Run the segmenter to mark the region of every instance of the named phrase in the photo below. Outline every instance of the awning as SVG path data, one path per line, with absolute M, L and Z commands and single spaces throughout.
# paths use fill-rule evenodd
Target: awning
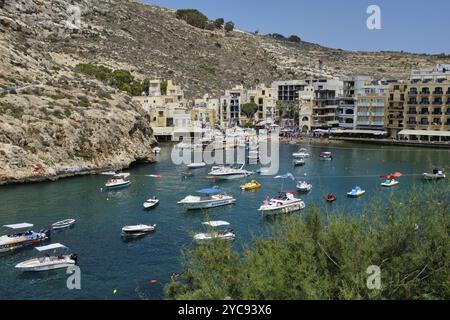
M 206 194 L 213 194 L 220 193 L 221 191 L 220 189 L 216 188 L 209 188 L 205 189 L 202 189 L 197 191 L 197 193 Z
M 358 134 L 363 134 L 380 135 L 386 135 L 387 133 L 386 131 L 374 130 L 356 130 L 358 129 L 352 130 L 343 130 L 338 129 L 334 130 L 331 130 L 330 134 L 339 134 L 343 133 Z
M 59 243 L 55 243 L 46 246 L 36 247 L 35 249 L 41 252 L 46 251 L 62 248 L 67 248 L 67 247 Z
M 22 229 L 29 228 L 33 227 L 33 224 L 27 223 L 18 223 L 20 224 L 16 224 L 4 225 L 4 227 L 12 229 Z
M 429 130 L 428 130 L 403 130 L 399 132 L 399 135 L 408 135 L 427 136 L 435 136 L 446 137 L 450 137 L 450 131 Z

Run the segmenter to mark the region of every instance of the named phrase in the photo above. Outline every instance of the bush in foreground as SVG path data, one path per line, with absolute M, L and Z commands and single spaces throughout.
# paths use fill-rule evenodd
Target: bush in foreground
M 327 215 L 316 208 L 307 209 L 303 215 L 291 215 L 276 221 L 270 235 L 264 238 L 255 237 L 252 247 L 244 247 L 241 253 L 228 242 L 216 241 L 202 245 L 183 253 L 184 272 L 180 282 L 172 282 L 165 287 L 167 298 L 184 299 L 223 299 L 228 296 L 234 299 L 450 299 L 450 216 L 449 197 L 450 189 L 447 184 L 442 190 L 426 191 L 427 199 L 412 194 L 400 201 L 392 199 L 382 203 L 375 200 L 369 208 L 356 217 L 340 214 Z M 381 290 L 370 290 L 367 286 L 367 268 L 373 264 L 381 268 Z

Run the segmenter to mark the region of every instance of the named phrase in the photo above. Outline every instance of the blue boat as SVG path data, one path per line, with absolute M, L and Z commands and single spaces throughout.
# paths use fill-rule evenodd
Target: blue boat
M 350 197 L 359 197 L 365 194 L 365 190 L 363 190 L 358 186 L 357 186 L 349 192 L 346 194 Z

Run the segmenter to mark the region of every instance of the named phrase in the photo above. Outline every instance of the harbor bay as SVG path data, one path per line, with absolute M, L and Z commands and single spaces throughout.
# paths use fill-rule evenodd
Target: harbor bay
M 3 186 L 0 195 L 0 225 L 31 222 L 36 230 L 47 228 L 56 221 L 72 218 L 77 221 L 72 228 L 52 233 L 45 245 L 52 243 L 62 243 L 78 256 L 78 265 L 81 271 L 81 290 L 68 290 L 66 282 L 69 275 L 63 270 L 56 270 L 43 273 L 23 273 L 13 267 L 20 262 L 37 256 L 37 251 L 30 247 L 9 253 L 3 253 L 0 257 L 0 299 L 164 299 L 163 286 L 171 281 L 171 274 L 181 271 L 181 250 L 198 245 L 193 240 L 193 234 L 207 230 L 201 223 L 208 220 L 227 220 L 236 235 L 234 246 L 238 247 L 251 243 L 252 236 L 263 233 L 273 225 L 274 219 L 262 216 L 258 209 L 264 200 L 277 194 L 280 190 L 297 192 L 296 183 L 300 180 L 308 181 L 313 187 L 308 193 L 296 193 L 306 204 L 306 210 L 313 205 L 322 208 L 330 215 L 357 215 L 374 199 L 400 198 L 415 188 L 436 188 L 449 186 L 447 180 L 428 182 L 423 180 L 422 173 L 431 171 L 434 166 L 444 167 L 448 164 L 449 150 L 357 144 L 353 143 L 301 144 L 310 155 L 302 166 L 294 166 L 292 154 L 298 151 L 300 145 L 285 143 L 280 145 L 280 163 L 279 174 L 290 173 L 295 177 L 295 181 L 274 179 L 274 175 L 265 176 L 256 173 L 248 177 L 226 181 L 206 179 L 211 166 L 190 170 L 193 176 L 186 176 L 186 165 L 174 165 L 171 159 L 172 144 L 162 145 L 156 163 L 135 165 L 129 169 L 131 184 L 126 188 L 109 191 L 104 187 L 107 177 L 100 175 L 83 176 L 51 182 Z M 201 211 L 187 211 L 177 202 L 198 190 L 217 186 L 236 199 L 235 204 Z M 156 230 L 152 233 L 132 240 L 121 238 L 122 226 L 140 224 L 156 224 Z M 383 188 L 379 185 L 384 181 L 380 176 L 400 171 L 399 185 L 391 188 Z M 142 202 L 154 196 L 159 197 L 160 204 L 150 211 L 143 211 Z M 250 191 L 242 191 L 239 186 L 254 179 L 261 183 L 261 188 Z M 366 191 L 365 195 L 356 199 L 347 197 L 346 193 L 352 190 L 357 185 Z M 319 161 L 319 155 L 324 152 L 332 152 L 333 161 Z M 330 204 L 323 198 L 332 192 L 337 200 Z M 260 165 L 246 165 L 246 170 L 257 171 Z M 303 211 L 294 214 L 301 216 Z

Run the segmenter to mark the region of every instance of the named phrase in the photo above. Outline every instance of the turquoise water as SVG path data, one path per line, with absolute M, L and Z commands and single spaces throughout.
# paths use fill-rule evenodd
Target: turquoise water
M 280 190 L 282 182 L 267 176 L 253 175 L 264 186 L 256 192 L 243 192 L 238 187 L 244 180 L 215 182 L 205 178 L 209 167 L 191 171 L 196 175 L 185 179 L 181 173 L 187 170 L 182 166 L 175 166 L 170 159 L 171 147 L 164 146 L 156 164 L 137 165 L 130 169 L 132 185 L 128 188 L 109 192 L 102 189 L 106 176 L 86 176 L 45 183 L 7 186 L 0 187 L 0 225 L 27 222 L 34 223 L 34 230 L 38 230 L 60 220 L 71 218 L 77 219 L 75 228 L 52 234 L 51 242 L 60 242 L 70 247 L 71 251 L 78 254 L 81 271 L 81 290 L 67 290 L 66 285 L 67 276 L 64 270 L 39 273 L 22 273 L 13 268 L 17 263 L 37 255 L 37 250 L 27 249 L 0 256 L 0 299 L 138 299 L 142 297 L 153 299 L 163 299 L 163 287 L 170 279 L 172 272 L 180 271 L 180 250 L 195 245 L 192 241 L 193 232 L 205 230 L 201 224 L 206 219 L 205 212 L 187 212 L 175 203 L 197 189 L 218 185 L 237 199 L 236 205 L 213 209 L 207 212 L 209 218 L 229 221 L 237 236 L 235 246 L 250 242 L 251 236 L 264 230 L 273 221 L 262 218 L 257 209 L 262 201 Z M 372 197 L 409 192 L 414 184 L 423 185 L 420 174 L 431 169 L 433 165 L 447 166 L 450 159 L 450 151 L 416 148 L 347 144 L 327 146 L 315 145 L 305 146 L 311 154 L 304 167 L 293 167 L 291 153 L 297 151 L 298 146 L 283 143 L 280 147 L 280 173 L 291 172 L 298 178 L 306 178 L 313 183 L 313 191 L 301 196 L 308 205 L 314 204 L 325 207 L 332 215 L 338 208 L 345 208 L 348 214 L 357 214 Z M 157 232 L 126 243 L 121 237 L 121 228 L 126 224 L 157 223 Z M 378 185 L 383 181 L 377 176 L 399 171 L 405 174 L 400 180 L 400 185 L 391 189 L 383 189 Z M 141 204 L 153 194 L 161 199 L 159 207 L 151 211 L 144 211 Z M 357 199 L 350 199 L 345 196 L 357 184 L 367 191 L 364 197 Z M 318 154 L 323 151 L 333 151 L 333 161 L 318 161 Z M 335 193 L 339 199 L 331 205 L 324 201 L 322 197 L 331 192 Z M 295 181 L 285 181 L 284 190 L 295 190 Z M 161 179 L 147 177 L 148 174 L 162 174 Z M 256 170 L 259 166 L 249 166 L 246 168 Z

